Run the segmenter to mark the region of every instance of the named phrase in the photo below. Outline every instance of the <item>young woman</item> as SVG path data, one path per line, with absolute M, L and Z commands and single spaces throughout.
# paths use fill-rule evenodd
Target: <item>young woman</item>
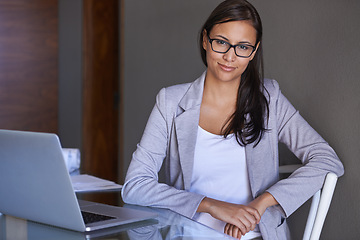
M 191 83 L 178 85 L 162 89 L 159 93 L 142 138 L 133 155 L 122 191 L 123 200 L 127 203 L 170 209 L 238 238 L 245 239 L 291 239 L 285 219 L 306 201 L 321 187 L 327 172 L 334 172 L 339 176 L 343 174 L 343 167 L 335 152 L 308 124 L 281 93 L 277 81 L 263 78 L 262 63 L 262 27 L 260 18 L 255 8 L 245 0 L 225 0 L 211 14 L 200 31 L 200 46 L 202 59 L 207 68 L 201 77 Z M 296 170 L 288 179 L 279 180 L 278 142 L 283 142 L 302 162 L 304 166 Z M 164 183 L 158 183 L 158 173 L 164 163 L 166 179 Z

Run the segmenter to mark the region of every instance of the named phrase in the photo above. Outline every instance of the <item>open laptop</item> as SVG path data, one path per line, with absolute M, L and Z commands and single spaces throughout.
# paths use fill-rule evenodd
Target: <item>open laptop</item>
M 6 130 L 0 130 L 0 213 L 76 231 L 83 232 L 87 232 L 150 219 L 158 217 L 155 213 L 85 201 L 78 201 L 74 192 L 71 182 L 70 177 L 65 164 L 59 139 L 56 134 Z M 92 215 L 92 218 L 98 218 L 102 219 L 101 221 L 95 220 L 85 223 L 83 217 L 84 213 Z M 98 215 L 105 216 L 100 218 Z

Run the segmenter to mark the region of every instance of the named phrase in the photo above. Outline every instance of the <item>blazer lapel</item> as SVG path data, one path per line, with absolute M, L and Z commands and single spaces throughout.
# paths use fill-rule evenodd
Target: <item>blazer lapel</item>
M 184 189 L 186 190 L 190 189 L 191 183 L 192 174 L 194 158 L 194 154 L 197 137 L 197 133 L 199 118 L 199 110 L 195 109 L 192 109 L 185 112 L 175 119 L 175 126 L 180 160 L 182 173 L 183 173 Z
M 192 84 L 187 92 L 182 99 L 179 104 L 180 112 L 177 116 L 174 121 L 178 146 L 181 168 L 183 174 L 184 188 L 185 190 L 189 190 L 191 185 L 192 172 L 193 168 L 195 145 L 196 145 L 198 125 L 199 121 L 200 109 L 202 99 L 204 83 L 206 72 L 204 72 L 202 76 L 199 78 Z
M 272 177 L 275 173 L 276 176 L 276 164 L 277 162 L 273 160 L 274 157 L 269 139 L 265 132 L 261 141 L 254 147 L 255 143 L 248 144 L 245 148 L 246 157 L 249 179 L 251 189 L 253 198 L 255 198 L 262 194 L 269 186 L 269 182 L 271 182 Z
M 252 197 L 255 198 L 257 197 L 257 193 L 256 189 L 257 189 L 255 185 L 256 181 L 255 177 L 254 162 L 253 158 L 254 154 L 254 145 L 252 144 L 248 144 L 245 146 L 245 150 L 246 160 L 247 166 L 249 179 L 251 191 L 252 193 Z

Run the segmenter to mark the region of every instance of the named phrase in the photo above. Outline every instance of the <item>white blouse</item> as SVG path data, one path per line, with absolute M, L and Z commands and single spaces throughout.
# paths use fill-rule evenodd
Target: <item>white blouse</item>
M 248 204 L 252 199 L 246 163 L 245 148 L 238 144 L 234 134 L 230 134 L 225 138 L 221 135 L 216 135 L 206 131 L 199 126 L 198 131 L 194 157 L 194 163 L 190 191 L 201 194 L 214 199 L 237 204 Z M 207 213 L 197 213 L 194 217 L 195 220 L 219 231 L 223 232 L 226 223 L 216 219 Z M 248 233 L 241 239 L 250 239 L 261 235 L 257 227 L 253 232 Z

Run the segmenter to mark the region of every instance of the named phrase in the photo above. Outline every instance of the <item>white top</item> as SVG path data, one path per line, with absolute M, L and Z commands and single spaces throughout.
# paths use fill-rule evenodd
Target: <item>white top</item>
M 223 136 L 210 133 L 198 126 L 198 131 L 194 157 L 194 164 L 190 191 L 204 195 L 210 198 L 232 203 L 241 204 L 248 204 L 252 199 L 246 163 L 245 148 L 238 144 L 234 134 L 229 134 L 226 139 Z M 205 213 L 197 213 L 194 217 L 195 220 L 219 231 L 223 232 L 226 223 L 214 218 L 209 214 Z M 254 231 L 249 233 L 242 237 L 242 239 L 250 239 L 261 235 L 257 227 Z

